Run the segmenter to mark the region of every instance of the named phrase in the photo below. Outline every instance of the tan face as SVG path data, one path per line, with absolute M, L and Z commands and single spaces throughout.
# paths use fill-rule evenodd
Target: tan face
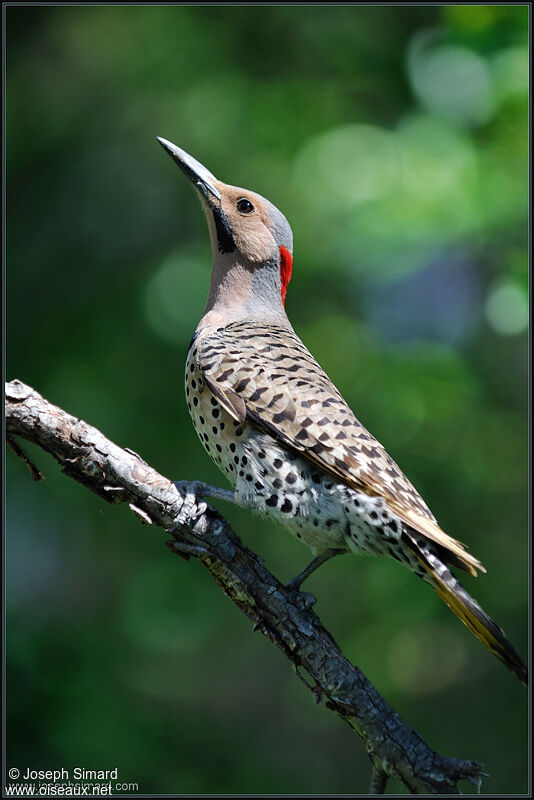
M 214 255 L 231 253 L 236 249 L 250 264 L 268 264 L 281 258 L 282 248 L 291 260 L 292 248 L 292 234 L 288 222 L 278 209 L 259 195 L 241 188 L 222 183 L 198 161 L 186 152 L 162 137 L 157 137 L 160 144 L 199 191 L 208 223 Z
M 218 182 L 217 186 L 221 195 L 221 208 L 229 224 L 237 248 L 251 263 L 261 263 L 269 260 L 276 256 L 278 249 L 275 241 L 267 208 L 261 198 L 253 192 Z

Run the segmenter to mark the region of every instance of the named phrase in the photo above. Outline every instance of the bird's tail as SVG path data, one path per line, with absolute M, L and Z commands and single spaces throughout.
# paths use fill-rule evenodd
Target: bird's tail
M 408 545 L 418 561 L 424 568 L 426 572 L 424 580 L 430 584 L 454 613 L 484 645 L 514 673 L 523 684 L 528 685 L 528 667 L 515 648 L 506 637 L 503 631 L 484 611 L 462 586 L 424 538 L 409 531 L 406 537 Z

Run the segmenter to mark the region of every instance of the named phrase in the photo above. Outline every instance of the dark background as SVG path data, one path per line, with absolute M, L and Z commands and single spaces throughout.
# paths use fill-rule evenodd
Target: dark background
M 357 413 L 411 478 L 446 531 L 467 544 L 489 573 L 463 582 L 527 655 L 527 290 L 528 10 L 526 6 L 97 6 L 22 7 L 7 7 L 6 142 L 7 172 L 7 379 L 23 379 L 52 401 L 134 450 L 167 477 L 225 483 L 197 441 L 182 394 L 186 347 L 201 313 L 208 285 L 210 254 L 205 222 L 192 188 L 154 140 L 163 135 L 190 152 L 222 180 L 261 192 L 283 210 L 295 231 L 295 266 L 286 306 L 294 327 Z M 114 508 L 66 478 L 43 452 L 28 448 L 47 480 L 34 485 L 22 462 L 7 454 L 7 633 L 8 767 L 118 769 L 120 780 L 136 782 L 143 793 L 366 793 L 370 768 L 361 743 L 331 712 L 316 706 L 285 660 L 227 600 L 198 563 L 183 563 L 166 552 L 162 532 L 142 527 L 125 507 Z M 478 759 L 487 765 L 486 792 L 527 792 L 527 692 L 419 580 L 395 562 L 349 557 L 329 562 L 310 581 L 318 612 L 349 658 L 359 665 L 411 726 L 442 754 Z M 282 580 L 290 579 L 306 563 L 310 552 L 274 525 L 219 503 L 234 527 Z

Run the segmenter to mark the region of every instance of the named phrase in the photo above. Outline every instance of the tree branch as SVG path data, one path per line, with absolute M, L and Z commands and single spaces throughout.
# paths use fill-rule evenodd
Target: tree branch
M 311 608 L 310 595 L 290 591 L 265 568 L 261 559 L 245 546 L 218 512 L 208 506 L 207 510 L 175 531 L 167 546 L 184 559 L 197 558 L 207 568 L 224 593 L 254 622 L 254 628 L 259 630 L 284 653 L 313 694 L 316 702 L 322 702 L 339 716 L 361 737 L 372 764 L 371 793 L 384 793 L 388 777 L 395 777 L 414 794 L 458 794 L 457 781 L 464 780 L 480 785 L 484 767 L 480 763 L 441 756 L 430 748 L 398 715 L 384 700 L 362 672 L 348 661 Z M 6 384 L 6 431 L 9 439 L 17 435 L 40 446 L 58 461 L 64 473 L 111 503 L 126 503 L 141 521 L 169 529 L 181 508 L 184 499 L 173 483 L 159 474 L 132 451 L 117 446 L 96 429 L 51 404 L 30 387 L 16 380 Z M 13 450 L 29 464 L 34 477 L 41 475 L 16 443 Z

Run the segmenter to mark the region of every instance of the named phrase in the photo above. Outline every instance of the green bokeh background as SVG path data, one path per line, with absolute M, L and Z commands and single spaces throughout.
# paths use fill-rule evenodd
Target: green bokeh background
M 524 6 L 195 6 L 7 7 L 6 140 L 7 180 L 7 379 L 23 379 L 52 401 L 134 450 L 167 477 L 225 483 L 197 441 L 183 397 L 185 352 L 207 292 L 210 255 L 205 221 L 191 187 L 154 140 L 160 134 L 189 151 L 222 180 L 253 189 L 270 198 L 288 217 L 295 235 L 295 270 L 285 307 L 296 330 L 365 423 L 410 477 L 447 531 L 469 545 L 489 574 L 464 582 L 524 654 L 528 653 L 527 445 L 528 195 L 528 8 Z M 34 485 L 22 462 L 7 454 L 7 766 L 114 768 L 144 793 L 366 793 L 370 769 L 361 742 L 331 712 L 316 706 L 285 660 L 222 595 L 202 566 L 170 557 L 161 531 L 142 527 L 125 507 L 114 508 L 64 477 L 45 453 L 28 448 L 47 481 Z M 349 658 L 358 664 L 411 726 L 442 754 L 478 759 L 488 766 L 484 791 L 505 794 L 527 792 L 527 693 L 427 588 L 397 562 L 349 557 L 331 560 L 310 581 L 318 612 Z M 279 528 L 219 503 L 235 529 L 282 580 L 303 567 L 310 553 Z

